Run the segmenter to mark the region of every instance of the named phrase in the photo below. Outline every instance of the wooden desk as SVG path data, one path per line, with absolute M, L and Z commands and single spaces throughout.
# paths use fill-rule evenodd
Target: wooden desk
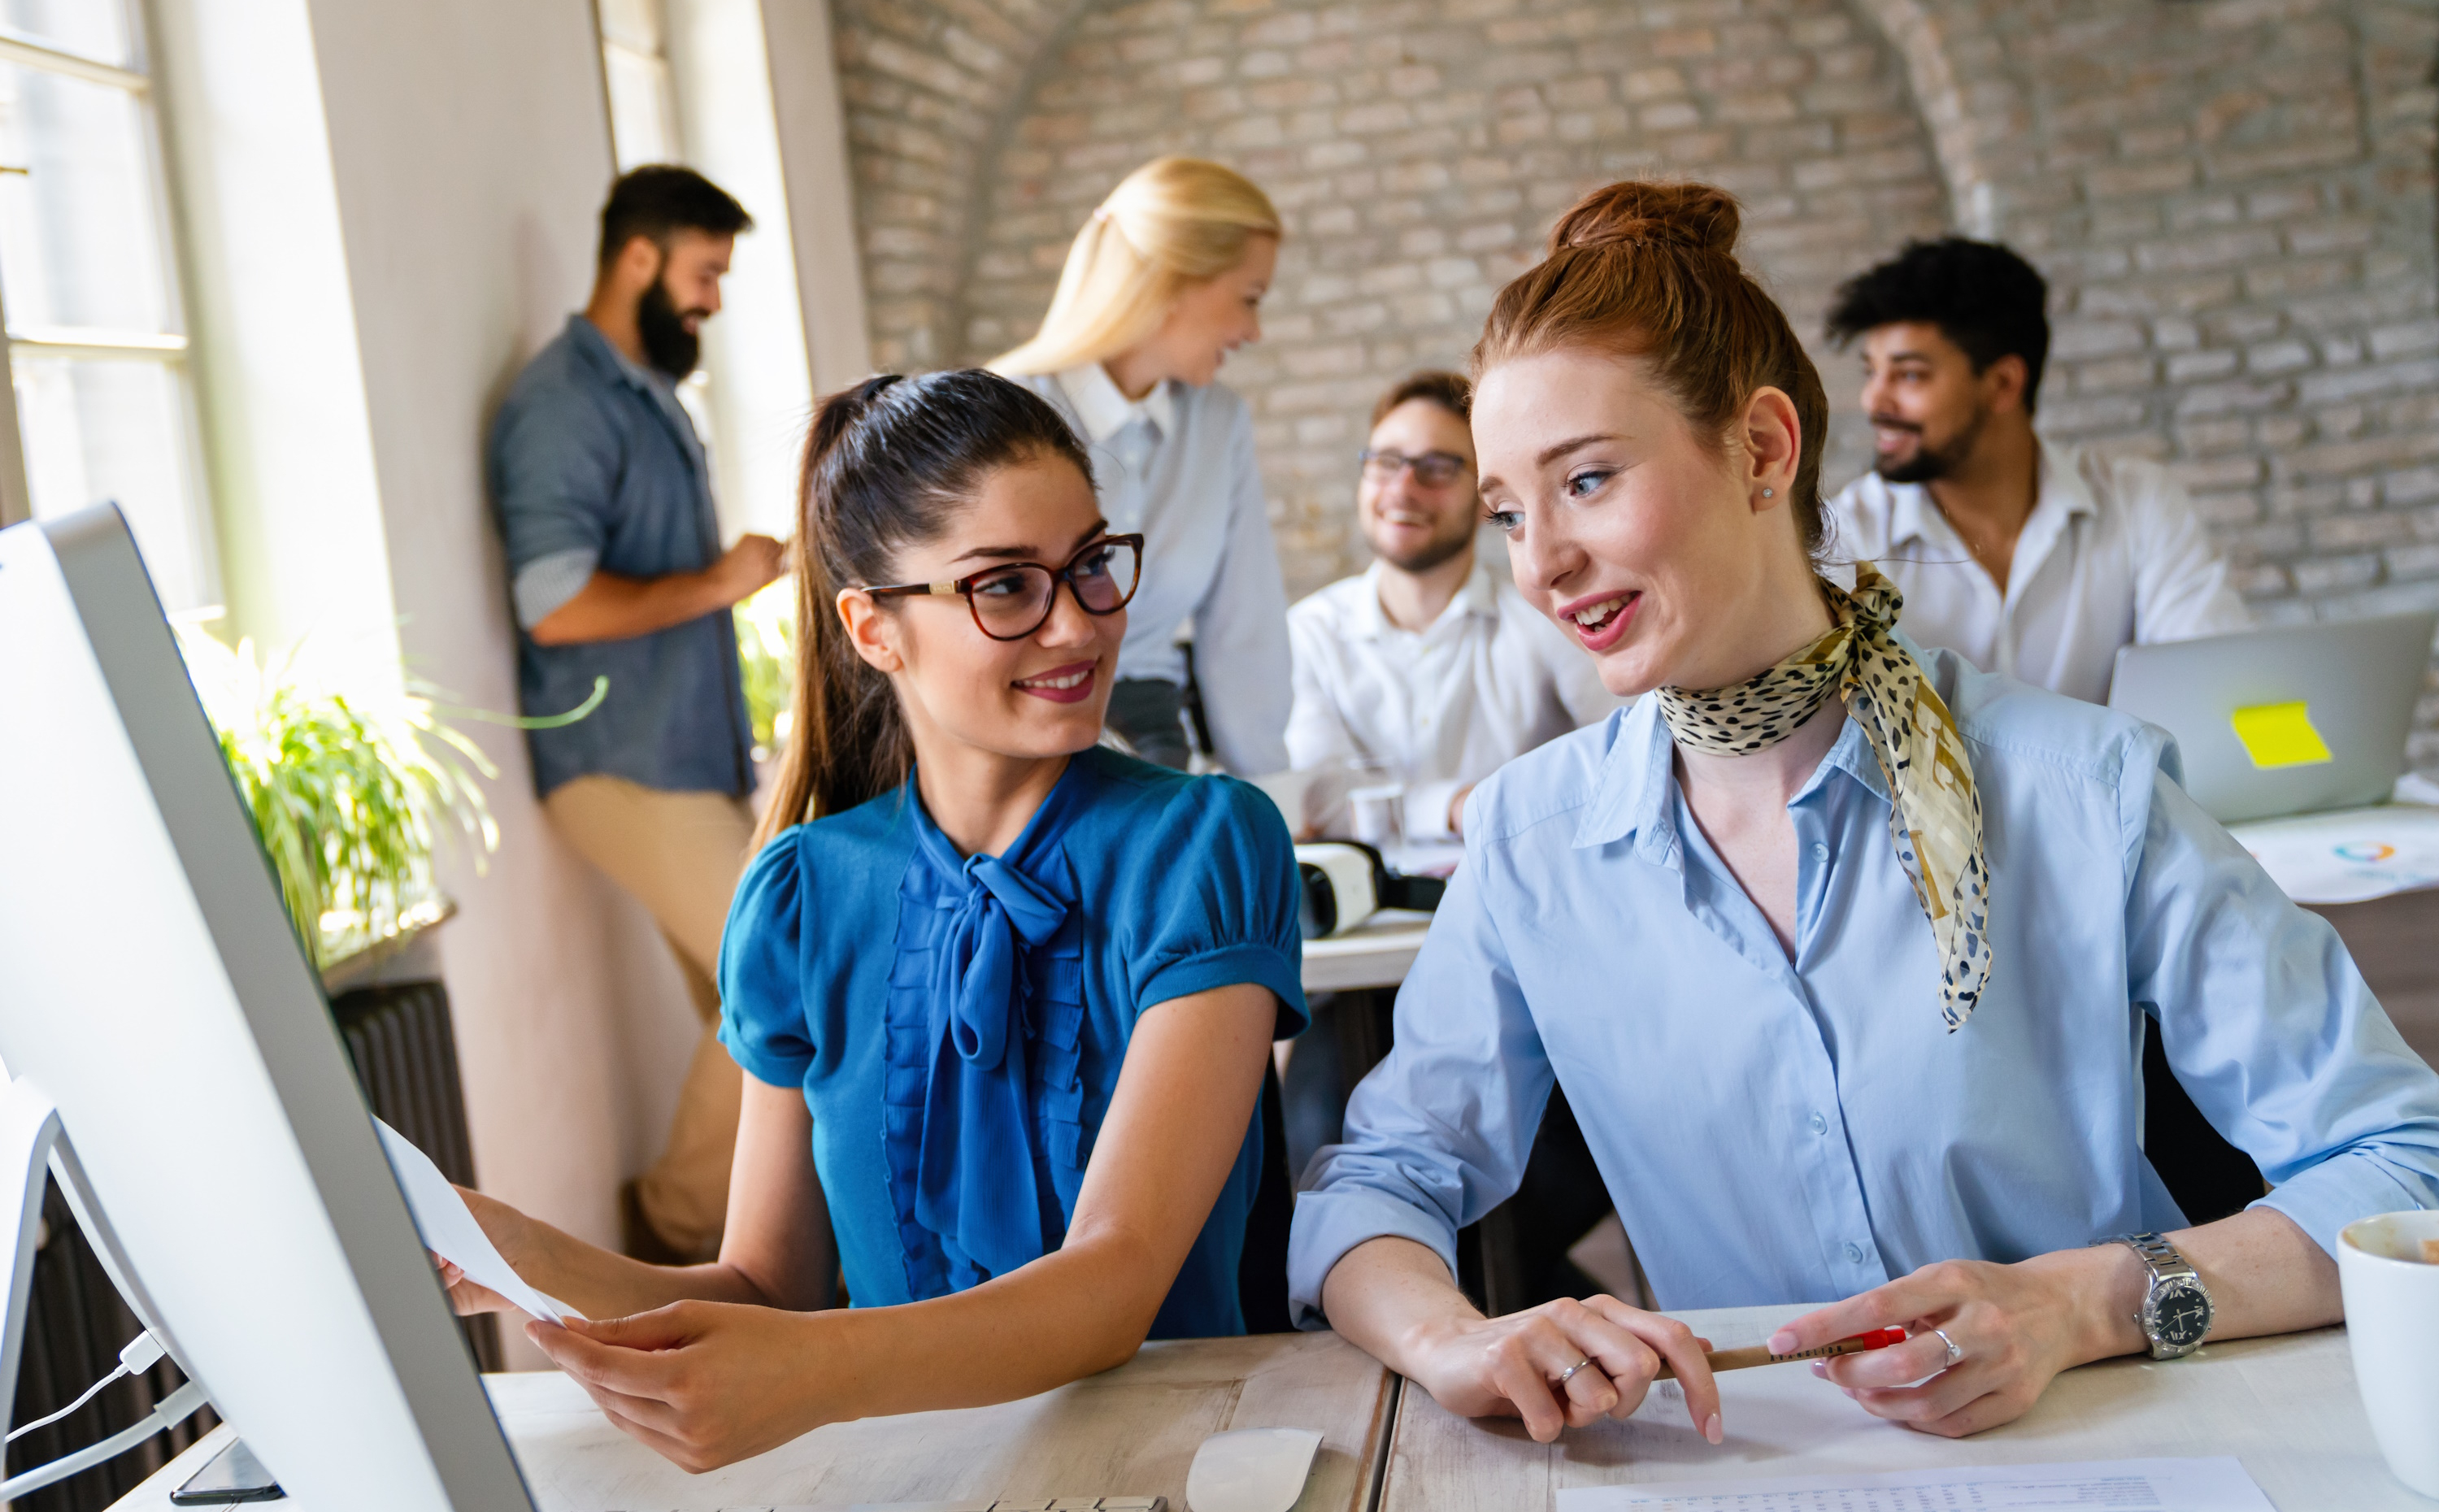
M 1693 1431 L 1674 1383 L 1663 1382 L 1630 1420 L 1568 1432 L 1555 1445 L 1535 1445 L 1514 1422 L 1470 1422 L 1451 1416 L 1417 1387 L 1402 1391 L 1380 1512 L 1429 1512 L 1463 1508 L 1549 1509 L 1558 1489 L 1636 1482 L 2144 1457 L 2235 1455 L 2281 1512 L 2430 1512 L 2430 1505 L 2393 1478 L 2379 1455 L 2359 1398 L 2342 1328 L 2211 1346 L 2186 1360 L 2160 1363 L 2138 1358 L 2099 1363 L 2059 1376 L 2032 1412 L 2016 1422 L 1960 1442 L 1936 1438 L 1873 1418 L 1804 1366 L 1769 1367 L 1721 1376 L 1726 1443 L 1715 1450 Z M 1803 1307 L 1774 1307 L 1678 1313 L 1719 1348 L 1754 1344 Z
M 2439 889 L 2424 889 L 2355 903 L 2306 905 L 2334 924 L 2367 982 L 2410 1045 L 2427 1060 L 2439 1066 L 2439 954 L 2430 948 L 2439 934 Z
M 1025 1400 L 992 1407 L 834 1423 L 755 1459 L 700 1477 L 688 1475 L 613 1428 L 572 1381 L 556 1372 L 492 1375 L 485 1380 L 541 1512 L 632 1512 L 810 1505 L 842 1509 L 855 1503 L 1001 1495 L 1162 1495 L 1182 1512 L 1187 1468 L 1205 1435 L 1236 1428 L 1303 1426 L 1326 1436 L 1298 1512 L 1365 1512 L 1373 1501 L 1380 1441 L 1393 1409 L 1392 1377 L 1368 1357 L 1327 1333 L 1150 1343 L 1127 1366 Z M 230 1432 L 223 1427 L 116 1503 L 116 1512 L 168 1512 L 168 1494 L 217 1451 Z M 343 1512 L 275 1503 L 281 1512 Z
M 1302 944 L 1302 984 L 1308 992 L 1398 987 L 1411 967 L 1427 933 L 1431 914 L 1405 910 L 1381 910 L 1347 934 Z

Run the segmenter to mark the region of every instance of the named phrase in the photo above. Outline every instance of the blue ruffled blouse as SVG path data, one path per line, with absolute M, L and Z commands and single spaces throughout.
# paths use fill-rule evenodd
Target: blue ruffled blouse
M 899 1304 L 961 1290 L 1059 1247 L 1135 1022 L 1146 1006 L 1224 986 L 1257 983 L 1277 997 L 1280 1038 L 1305 1027 L 1293 845 L 1276 809 L 1253 787 L 1222 776 L 1191 777 L 1098 748 L 1077 755 L 1019 839 L 998 857 L 960 857 L 930 818 L 912 783 L 851 810 L 787 830 L 759 852 L 739 886 L 721 946 L 722 1041 L 744 1070 L 768 1085 L 801 1086 L 814 1120 L 813 1152 L 855 1305 Z M 1262 1133 L 1255 1114 L 1226 1183 L 1154 1323 L 1151 1338 L 1241 1334 L 1237 1266 L 1261 1167 Z

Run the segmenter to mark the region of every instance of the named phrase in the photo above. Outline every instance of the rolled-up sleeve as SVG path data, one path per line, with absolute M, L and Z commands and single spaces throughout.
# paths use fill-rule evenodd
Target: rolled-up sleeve
M 2175 756 L 2166 750 L 2158 760 L 2127 762 L 2120 810 L 2131 851 L 2127 918 L 2129 991 L 2158 1023 L 2163 1050 L 2181 1085 L 2220 1135 L 2252 1155 L 2273 1188 L 2253 1205 L 2279 1209 L 2333 1254 L 2339 1229 L 2359 1218 L 2402 1209 L 2439 1207 L 2439 1076 L 2409 1047 L 2369 989 L 2330 923 L 2289 900 L 2250 855 L 2173 781 Z
M 609 536 L 612 503 L 626 452 L 625 437 L 587 397 L 574 390 L 536 385 L 512 394 L 494 423 L 490 457 L 494 497 L 512 581 L 521 578 L 526 566 L 585 553 L 597 561 Z
M 1431 1248 L 1455 1274 L 1455 1236 L 1516 1191 L 1553 1084 L 1552 1070 L 1479 883 L 1485 869 L 1481 845 L 1469 842 L 1468 860 L 1453 879 L 1397 1003 L 1394 1050 L 1362 1080 L 1347 1105 L 1344 1143 L 1321 1149 L 1305 1174 L 1292 1223 L 1290 1252 L 1291 1313 L 1300 1328 L 1325 1327 L 1321 1293 L 1329 1272 L 1348 1251 L 1373 1238 L 1398 1236 Z

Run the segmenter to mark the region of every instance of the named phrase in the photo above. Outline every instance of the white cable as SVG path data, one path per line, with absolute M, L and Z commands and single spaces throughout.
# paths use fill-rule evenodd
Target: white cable
M 0 1502 L 9 1502 L 132 1450 L 155 1433 L 174 1426 L 208 1401 L 202 1385 L 189 1379 L 160 1403 L 147 1417 L 107 1439 L 45 1466 L 30 1469 L 0 1484 Z
M 109 1385 L 116 1380 L 147 1371 L 163 1357 L 165 1352 L 150 1331 L 142 1332 L 119 1353 L 120 1365 L 95 1382 L 80 1396 L 67 1406 L 39 1420 L 17 1427 L 0 1442 L 12 1443 L 24 1435 L 64 1418 L 80 1409 Z
M 78 1411 L 110 1384 L 127 1376 L 129 1372 L 121 1365 L 92 1384 L 84 1393 L 68 1405 L 45 1417 L 16 1428 L 8 1433 L 4 1442 L 12 1443 L 22 1436 L 56 1422 Z

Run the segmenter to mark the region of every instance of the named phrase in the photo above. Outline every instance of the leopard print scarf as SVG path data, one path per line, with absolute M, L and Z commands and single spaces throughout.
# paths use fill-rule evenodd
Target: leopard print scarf
M 1688 749 L 1727 756 L 1754 753 L 1789 738 L 1833 695 L 1844 695 L 1850 716 L 1858 721 L 1894 795 L 1889 821 L 1893 843 L 1933 930 L 1942 963 L 1942 1017 L 1951 1033 L 1971 1016 L 1991 969 L 1986 927 L 1988 881 L 1980 802 L 1972 770 L 1952 716 L 1914 658 L 1889 633 L 1904 603 L 1898 589 L 1868 563 L 1859 563 L 1852 595 L 1825 580 L 1821 583 L 1839 622 L 1820 639 L 1744 683 L 1702 693 L 1664 686 L 1656 691 L 1660 711 L 1677 743 Z

